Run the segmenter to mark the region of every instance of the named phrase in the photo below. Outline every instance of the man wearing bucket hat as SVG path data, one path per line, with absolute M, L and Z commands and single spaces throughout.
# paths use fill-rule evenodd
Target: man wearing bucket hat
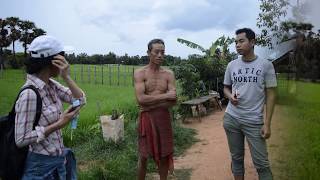
M 29 151 L 26 160 L 22 179 L 55 179 L 59 176 L 59 179 L 76 179 L 76 163 L 72 151 L 64 146 L 61 131 L 61 129 L 67 125 L 73 117 L 79 114 L 80 106 L 75 109 L 71 106 L 63 112 L 62 101 L 71 104 L 74 99 L 79 99 L 82 106 L 86 102 L 84 93 L 72 79 L 69 74 L 69 65 L 64 56 L 64 47 L 56 38 L 46 35 L 37 37 L 33 40 L 29 48 L 30 57 L 26 61 L 27 78 L 23 87 L 33 85 L 39 93 L 42 100 L 42 106 L 40 118 L 34 129 L 34 118 L 36 114 L 37 95 L 34 90 L 29 89 L 23 90 L 15 104 L 16 117 L 15 120 L 15 142 L 18 147 L 22 147 L 29 146 Z M 50 78 L 60 76 L 65 83 L 67 87 Z

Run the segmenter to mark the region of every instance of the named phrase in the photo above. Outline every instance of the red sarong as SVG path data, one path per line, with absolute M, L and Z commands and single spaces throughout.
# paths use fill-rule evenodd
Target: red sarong
M 174 168 L 173 163 L 173 138 L 171 122 L 171 118 L 168 109 L 162 108 L 156 108 L 158 109 L 153 109 L 149 111 L 140 112 L 138 134 L 139 132 L 139 152 L 141 157 L 147 158 L 150 156 L 153 158 L 159 168 L 160 163 L 160 159 L 168 158 L 169 167 L 169 171 L 172 172 Z

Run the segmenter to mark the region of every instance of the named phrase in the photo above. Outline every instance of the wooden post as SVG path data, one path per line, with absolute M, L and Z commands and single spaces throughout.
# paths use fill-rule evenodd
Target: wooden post
M 90 71 L 90 64 L 89 63 L 87 70 L 88 82 L 89 84 L 91 79 L 90 74 L 91 76 Z
M 127 72 L 127 68 L 125 64 L 124 69 L 123 75 L 124 77 L 124 86 L 128 85 L 126 83 L 127 81 L 126 76 Z
M 104 78 L 103 67 L 103 63 L 101 66 L 101 80 L 102 78 L 101 82 L 103 86 L 104 83 Z
M 74 81 L 77 82 L 76 69 L 76 65 L 73 65 L 73 69 L 74 77 Z
M 111 70 L 111 65 L 109 63 L 108 67 L 109 65 L 109 85 L 111 86 L 112 83 L 111 78 L 112 76 L 111 75 L 112 71 L 111 73 L 112 68 Z
M 97 78 L 96 80 L 97 77 L 96 70 L 96 65 L 94 65 L 94 84 L 98 83 L 97 82 Z
M 120 84 L 120 64 L 118 64 L 118 69 L 117 67 L 118 71 L 117 73 L 118 79 L 117 85 L 119 86 Z
M 132 68 L 132 86 L 134 86 L 134 70 L 135 70 L 133 65 Z
M 83 83 L 83 73 L 84 75 L 83 69 L 84 65 L 82 63 L 81 65 L 81 74 L 80 72 L 81 83 Z

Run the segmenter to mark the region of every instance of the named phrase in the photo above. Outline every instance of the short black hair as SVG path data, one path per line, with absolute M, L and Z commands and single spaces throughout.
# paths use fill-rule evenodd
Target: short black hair
M 148 46 L 148 51 L 151 51 L 152 49 L 152 45 L 155 44 L 163 44 L 165 47 L 165 44 L 163 40 L 161 39 L 151 39 L 153 40 L 149 41 Z
M 31 74 L 36 74 L 38 73 L 43 69 L 52 65 L 51 60 L 50 60 L 47 58 L 36 58 L 28 57 L 30 58 L 26 59 L 25 63 L 24 63 L 26 67 L 26 73 Z
M 24 64 L 25 64 L 26 68 L 26 73 L 30 74 L 34 74 L 38 73 L 43 69 L 48 67 L 52 65 L 52 61 L 54 58 L 54 56 L 58 55 L 58 54 L 64 56 L 66 54 L 63 51 L 55 55 L 53 55 L 48 57 L 42 58 L 35 58 L 31 57 L 27 58 Z
M 247 38 L 248 38 L 250 42 L 250 40 L 255 40 L 255 33 L 252 29 L 248 28 L 243 28 L 236 30 L 235 34 L 237 35 L 243 33 L 245 33 Z

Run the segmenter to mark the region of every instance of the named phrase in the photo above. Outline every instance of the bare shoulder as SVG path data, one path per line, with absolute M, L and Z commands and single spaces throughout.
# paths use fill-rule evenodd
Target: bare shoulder
M 137 78 L 144 78 L 146 71 L 146 66 L 144 66 L 139 68 L 135 70 L 134 71 L 134 77 Z
M 162 67 L 161 71 L 165 74 L 169 76 L 174 76 L 174 72 L 171 70 L 167 68 L 164 68 Z

